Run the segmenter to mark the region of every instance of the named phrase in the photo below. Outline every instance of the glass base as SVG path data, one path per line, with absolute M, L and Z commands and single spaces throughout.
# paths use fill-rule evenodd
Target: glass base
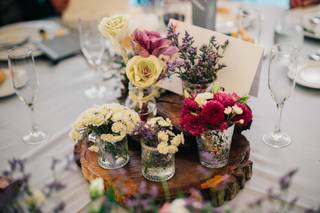
M 108 94 L 107 89 L 105 86 L 93 86 L 91 87 L 84 91 L 84 92 L 86 96 L 87 97 L 91 99 L 99 99 L 107 97 Z
M 264 143 L 272 147 L 277 148 L 281 148 L 289 145 L 290 143 L 291 145 L 291 139 L 288 134 L 282 133 L 271 133 L 263 135 L 262 139 Z
M 228 159 L 224 161 L 220 161 L 208 162 L 200 160 L 201 165 L 202 165 L 208 168 L 220 168 L 225 167 L 228 163 Z
M 125 157 L 119 157 L 115 162 L 111 161 L 104 161 L 98 158 L 98 162 L 99 166 L 105 169 L 118 169 L 123 167 L 128 163 L 130 158 L 129 157 L 129 156 Z
M 148 169 L 147 173 L 142 167 L 142 173 L 144 177 L 148 180 L 156 182 L 160 182 L 169 180 L 170 179 L 174 176 L 175 172 L 175 168 L 173 167 L 160 168 L 162 167 L 158 168 L 148 168 Z
M 31 132 L 28 134 L 24 136 L 23 137 L 22 139 L 25 143 L 30 144 L 40 144 L 46 142 L 48 138 L 48 134 L 42 131 L 38 131 L 40 130 Z

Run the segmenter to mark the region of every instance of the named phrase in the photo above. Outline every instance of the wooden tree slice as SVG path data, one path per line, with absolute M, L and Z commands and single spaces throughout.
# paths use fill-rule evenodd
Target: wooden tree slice
M 175 165 L 176 169 L 175 176 L 167 182 L 170 192 L 170 199 L 174 199 L 179 193 L 187 194 L 191 188 L 199 189 L 206 199 L 210 199 L 215 206 L 220 206 L 226 201 L 233 199 L 236 195 L 244 186 L 246 181 L 250 179 L 252 174 L 252 163 L 249 159 L 250 148 L 248 140 L 242 134 L 234 134 L 230 152 L 229 162 L 226 167 L 218 169 L 211 169 L 201 166 L 199 160 L 194 137 L 188 137 L 185 143 L 189 145 L 189 149 L 181 149 L 176 155 Z M 141 169 L 141 153 L 137 146 L 131 146 L 137 141 L 129 140 L 130 154 L 130 160 L 128 164 L 123 167 L 125 174 L 116 170 L 105 170 L 98 165 L 97 160 L 96 153 L 88 150 L 88 148 L 91 144 L 86 140 L 81 140 L 75 147 L 75 158 L 79 160 L 84 178 L 90 181 L 97 177 L 102 177 L 105 181 L 105 185 L 112 185 L 115 189 L 118 201 L 123 202 L 128 198 L 138 193 L 139 184 L 144 181 L 149 189 L 153 185 L 157 186 L 160 192 L 158 198 L 162 202 L 165 196 L 162 188 L 162 184 L 148 181 L 142 176 Z M 161 98 L 158 105 L 158 111 L 162 116 L 169 117 L 177 129 L 179 129 L 179 115 L 182 104 L 182 98 L 175 95 L 169 95 Z

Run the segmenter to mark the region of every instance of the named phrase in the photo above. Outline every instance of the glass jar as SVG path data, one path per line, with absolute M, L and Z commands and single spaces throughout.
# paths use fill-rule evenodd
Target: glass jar
M 145 178 L 151 181 L 159 182 L 168 180 L 174 176 L 175 172 L 175 154 L 171 153 L 166 154 L 162 154 L 158 152 L 157 148 L 148 146 L 142 141 L 141 144 L 141 151 L 142 173 Z
M 127 137 L 120 141 L 112 143 L 110 142 L 105 142 L 101 140 L 97 137 L 96 140 L 96 144 L 98 145 L 99 149 L 97 155 L 98 164 L 103 168 L 108 169 L 116 169 L 120 168 L 124 166 L 128 163 L 129 159 L 128 144 Z
M 151 118 L 155 116 L 157 112 L 156 104 L 156 100 L 155 99 L 159 94 L 158 88 L 153 87 L 143 88 L 145 89 L 135 87 L 131 85 L 129 85 L 129 94 L 126 100 L 125 104 L 128 108 L 132 109 L 138 113 L 142 121 L 146 121 L 149 118 Z
M 183 93 L 184 97 L 189 97 L 193 94 L 197 94 L 205 92 L 212 90 L 211 89 L 212 82 L 203 84 L 194 84 L 184 80 L 182 81 Z
M 228 164 L 230 148 L 231 146 L 232 138 L 234 130 L 234 125 L 223 131 L 218 131 L 214 130 L 208 131 L 203 134 L 199 137 L 197 137 L 198 152 L 199 154 L 200 163 L 204 166 L 210 168 L 220 168 L 225 166 Z

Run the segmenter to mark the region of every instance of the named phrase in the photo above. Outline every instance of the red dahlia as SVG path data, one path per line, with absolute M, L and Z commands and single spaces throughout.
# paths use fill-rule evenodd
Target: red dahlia
M 203 106 L 201 113 L 200 111 L 201 118 L 202 117 L 206 123 L 214 127 L 218 127 L 223 122 L 225 118 L 224 111 L 224 107 L 220 102 L 213 100 L 209 101 Z
M 186 109 L 194 112 L 195 111 L 199 110 L 200 109 L 198 105 L 195 101 L 194 98 L 186 98 L 184 101 L 184 109 Z
M 235 102 L 235 101 L 232 96 L 229 95 L 225 92 L 221 91 L 216 93 L 215 92 L 213 99 L 214 100 L 215 100 L 221 103 L 224 107 L 233 106 Z
M 201 118 L 198 116 L 190 114 L 185 114 L 181 116 L 181 127 L 188 132 L 194 136 L 200 136 L 205 130 L 204 124 Z

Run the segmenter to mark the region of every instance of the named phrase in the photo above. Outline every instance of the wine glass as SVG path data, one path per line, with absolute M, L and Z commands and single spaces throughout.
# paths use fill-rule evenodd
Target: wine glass
M 22 137 L 23 141 L 29 144 L 38 144 L 42 143 L 46 141 L 48 137 L 47 133 L 39 130 L 36 123 L 34 113 L 34 106 L 39 85 L 38 71 L 35 68 L 35 64 L 31 49 L 27 48 L 20 48 L 10 50 L 8 56 L 8 63 L 13 87 L 17 95 L 22 102 L 27 105 L 30 110 L 31 114 L 31 123 L 32 121 L 31 131 L 26 135 Z M 22 76 L 25 78 L 25 85 L 21 82 Z
M 256 44 L 260 44 L 261 36 L 261 17 L 259 13 L 259 11 L 244 6 L 240 6 L 238 9 L 237 25 L 238 31 L 234 33 L 238 34 L 237 35 L 233 37 L 237 37 L 245 41 L 247 41 Z
M 280 113 L 278 122 L 273 132 L 268 134 L 263 135 L 263 142 L 271 146 L 276 148 L 280 148 L 289 145 L 291 142 L 291 138 L 285 133 L 281 132 L 281 122 L 283 107 L 285 102 L 290 96 L 292 92 L 295 85 L 295 78 L 297 74 L 297 61 L 298 49 L 293 46 L 277 44 L 271 50 L 269 63 L 268 76 L 268 87 L 270 91 L 272 97 Z M 293 78 L 291 81 L 288 77 L 288 71 Z
M 103 84 L 102 86 L 102 82 L 103 76 L 102 78 L 101 64 L 102 58 L 104 54 L 105 48 L 105 41 L 101 34 L 98 30 L 98 20 L 91 20 L 89 21 L 79 20 L 79 30 L 80 44 L 82 52 L 86 60 L 90 67 L 94 70 L 96 78 L 96 83 L 91 87 L 85 90 L 85 95 L 89 98 L 95 99 L 96 98 L 105 98 L 107 89 Z
M 275 31 L 274 40 L 275 44 L 282 44 L 291 45 L 298 49 L 299 51 L 302 48 L 304 39 L 303 30 L 301 26 L 301 22 L 300 18 L 296 15 L 293 15 L 286 12 L 279 20 L 277 20 L 275 27 Z

